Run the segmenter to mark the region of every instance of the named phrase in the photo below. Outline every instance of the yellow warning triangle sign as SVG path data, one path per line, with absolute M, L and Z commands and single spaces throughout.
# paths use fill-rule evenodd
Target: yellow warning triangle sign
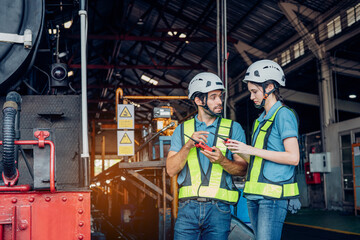
M 128 133 L 125 133 L 122 138 L 120 142 L 120 144 L 131 144 L 132 142 L 127 134 Z
M 133 116 L 131 114 L 127 107 L 124 107 L 124 108 L 121 113 L 120 116 L 121 117 L 125 118 L 129 118 Z

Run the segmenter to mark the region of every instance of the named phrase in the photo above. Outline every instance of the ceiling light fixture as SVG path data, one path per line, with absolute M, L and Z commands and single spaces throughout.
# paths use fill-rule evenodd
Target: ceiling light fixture
M 349 97 L 350 99 L 354 99 L 358 96 L 354 94 L 350 94 Z
M 48 29 L 48 32 L 51 36 L 53 33 L 53 35 L 57 34 L 57 29 L 55 28 L 53 29 Z M 60 31 L 59 30 L 59 32 L 60 32 Z
M 143 25 L 144 23 L 143 19 L 141 18 L 139 18 L 137 24 L 138 25 Z
M 154 85 L 157 85 L 158 83 L 158 81 L 147 76 L 143 74 L 141 77 L 141 79 Z
M 67 29 L 68 29 L 72 26 L 73 20 L 70 20 L 64 23 L 64 28 Z
M 168 35 L 170 36 L 174 36 L 177 35 L 177 31 L 168 31 Z

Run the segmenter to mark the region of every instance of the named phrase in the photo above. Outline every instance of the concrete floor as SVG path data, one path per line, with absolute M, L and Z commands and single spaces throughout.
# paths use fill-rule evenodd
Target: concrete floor
M 308 240 L 323 239 L 360 239 L 360 217 L 354 216 L 355 215 L 337 211 L 331 211 L 316 209 L 309 209 L 305 208 L 300 210 L 297 214 L 288 214 L 284 226 L 282 240 L 292 239 L 304 239 Z

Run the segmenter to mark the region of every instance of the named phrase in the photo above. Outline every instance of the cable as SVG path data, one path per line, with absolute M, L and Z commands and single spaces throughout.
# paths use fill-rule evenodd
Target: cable
M 78 94 L 78 93 L 72 86 L 71 82 L 70 81 L 68 85 L 69 87 L 74 93 Z
M 51 80 L 49 74 L 47 73 L 46 72 L 35 65 L 33 65 L 34 68 L 43 73 L 47 76 L 48 80 L 48 84 L 49 88 L 48 93 L 50 92 L 51 88 Z
M 39 95 L 41 94 L 28 83 L 24 80 L 22 82 L 29 88 L 37 94 Z

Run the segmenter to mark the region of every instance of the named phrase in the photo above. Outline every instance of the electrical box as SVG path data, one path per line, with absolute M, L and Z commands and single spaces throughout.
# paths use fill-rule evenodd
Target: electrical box
M 153 118 L 171 118 L 172 115 L 171 108 L 167 108 L 163 107 L 164 108 L 159 107 L 155 107 L 153 111 Z
M 327 152 L 323 153 L 310 153 L 309 156 L 310 168 L 310 172 L 331 172 L 331 163 L 330 152 Z

